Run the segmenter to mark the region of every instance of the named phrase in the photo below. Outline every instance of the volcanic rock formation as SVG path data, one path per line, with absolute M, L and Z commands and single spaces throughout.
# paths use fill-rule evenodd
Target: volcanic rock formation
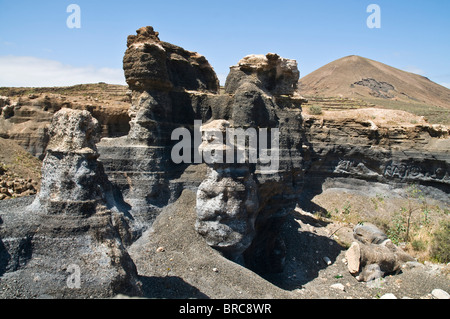
M 204 241 L 228 258 L 258 273 L 282 272 L 286 257 L 286 247 L 281 231 L 288 215 L 298 205 L 303 208 L 311 203 L 311 198 L 327 187 L 357 188 L 362 185 L 388 184 L 394 188 L 408 182 L 417 182 L 428 194 L 448 202 L 450 179 L 448 130 L 443 127 L 420 125 L 385 127 L 363 119 L 345 121 L 327 117 L 302 117 L 301 105 L 307 101 L 296 93 L 299 74 L 296 61 L 273 54 L 247 56 L 230 68 L 223 95 L 219 93 L 219 83 L 212 67 L 202 55 L 162 41 L 152 27 L 144 27 L 129 37 L 123 63 L 131 104 L 127 117 L 117 112 L 117 117 L 130 119 L 129 125 L 120 125 L 122 137 L 109 134 L 100 141 L 99 123 L 88 112 L 63 109 L 56 113 L 48 130 L 49 141 L 42 169 L 42 183 L 39 193 L 34 199 L 12 201 L 11 212 L 0 211 L 0 277 L 5 288 L 0 295 L 26 297 L 109 297 L 117 293 L 141 294 L 136 266 L 127 253 L 132 252 L 144 270 L 144 277 L 154 274 L 143 251 L 164 252 L 164 248 L 157 250 L 151 234 L 164 232 L 172 217 L 183 213 L 182 205 L 190 205 L 185 211 L 198 214 L 189 229 L 196 230 L 190 237 Z M 171 156 L 178 137 L 172 133 L 179 128 L 186 128 L 182 162 L 175 162 Z M 27 107 L 12 108 L 15 115 L 26 116 Z M 229 130 L 244 137 L 243 141 L 226 135 Z M 217 160 L 231 149 L 236 152 L 228 159 Z M 82 288 L 73 287 L 79 273 Z M 182 193 L 190 199 L 176 204 Z M 11 120 L 5 121 L 4 105 L 2 122 L 11 125 Z M 202 121 L 200 132 L 194 121 Z M 104 119 L 103 125 L 110 129 L 108 120 Z M 172 251 L 182 259 L 180 251 Z M 238 161 L 240 151 L 244 161 Z M 1 103 L 11 105 L 4 98 Z M 380 271 L 392 271 L 380 267 Z
M 394 245 L 383 232 L 374 225 L 369 223 L 358 224 L 354 229 L 354 238 L 356 239 L 346 253 L 346 257 L 349 271 L 360 281 L 368 281 L 380 278 L 387 273 L 393 273 L 401 270 L 402 265 L 409 261 L 415 261 L 414 258 L 406 253 L 400 248 Z
M 305 100 L 294 93 L 299 76 L 297 63 L 270 53 L 265 56 L 247 56 L 231 69 L 225 88 L 226 94 L 219 94 L 219 84 L 213 69 L 203 56 L 159 40 L 158 34 L 150 26 L 138 30 L 137 35 L 128 37 L 128 47 L 124 59 L 124 68 L 127 82 L 131 88 L 130 131 L 127 137 L 111 139 L 105 138 L 97 145 L 107 174 L 123 193 L 125 199 L 131 206 L 133 238 L 138 238 L 152 223 L 163 207 L 177 199 L 183 188 L 197 189 L 201 183 L 198 198 L 198 229 L 210 243 L 235 260 L 240 260 L 253 269 L 263 271 L 278 271 L 282 269 L 284 249 L 277 230 L 281 226 L 288 211 L 295 206 L 297 194 L 301 186 L 302 164 L 302 137 L 298 134 L 301 123 L 301 105 Z M 258 153 L 258 163 L 240 163 L 214 164 L 206 171 L 204 164 L 191 165 L 193 161 L 175 164 L 170 157 L 174 143 L 171 139 L 172 130 L 181 127 L 187 128 L 195 137 L 194 120 L 200 120 L 206 125 L 215 120 L 228 121 L 231 129 L 267 129 L 266 148 L 273 147 L 273 154 L 264 149 L 264 153 L 273 155 L 274 161 L 269 163 Z M 190 155 L 198 151 L 198 142 L 192 137 Z M 217 229 L 229 229 L 230 224 L 239 225 L 226 235 Z M 224 189 L 229 189 L 236 203 L 223 194 Z M 251 201 L 252 207 L 243 207 Z M 224 214 L 235 218 L 223 218 Z M 236 209 L 228 211 L 231 205 Z M 214 208 L 213 202 L 220 207 Z M 271 171 L 270 165 L 276 165 Z
M 393 120 L 394 112 L 376 113 L 369 110 L 358 110 L 353 117 L 338 117 L 333 115 L 316 117 L 312 116 L 304 117 L 303 128 L 311 156 L 306 168 L 305 181 L 310 186 L 302 195 L 301 205 L 308 205 L 309 199 L 322 192 L 325 187 L 330 188 L 337 187 L 357 190 L 366 187 L 372 188 L 375 193 L 378 185 L 390 185 L 393 189 L 401 188 L 406 184 L 416 184 L 426 195 L 449 204 L 448 195 L 450 188 L 450 142 L 448 129 L 444 126 L 422 123 L 413 125 L 409 123 L 395 126 L 390 125 L 385 122 Z M 407 116 L 406 112 L 397 116 Z M 359 119 L 355 120 L 356 115 Z
M 206 240 L 209 245 L 224 253 L 230 259 L 243 263 L 242 255 L 252 243 L 255 235 L 255 227 L 254 223 L 259 209 L 259 202 L 254 174 L 249 165 L 244 163 L 225 163 L 226 154 L 230 147 L 230 141 L 226 139 L 226 133 L 230 123 L 223 120 L 216 120 L 202 127 L 203 132 L 203 142 L 200 146 L 199 151 L 215 153 L 209 162 L 207 176 L 200 185 L 197 192 L 197 216 L 196 229 Z M 221 142 L 216 141 L 217 135 L 225 137 L 220 139 Z
M 130 130 L 127 136 L 119 139 L 105 139 L 98 145 L 102 161 L 108 174 L 123 193 L 126 200 L 131 206 L 131 213 L 134 217 L 133 228 L 134 238 L 139 237 L 151 224 L 162 208 L 179 196 L 185 185 L 178 180 L 188 165 L 175 165 L 171 159 L 171 133 L 176 127 L 185 126 L 192 131 L 195 119 L 206 121 L 211 117 L 211 109 L 204 101 L 219 92 L 219 82 L 212 68 L 204 57 L 199 54 L 159 40 L 157 32 L 151 27 L 145 27 L 137 30 L 137 35 L 128 37 L 128 46 L 124 58 L 124 69 L 127 82 L 131 90 Z
M 44 297 L 65 298 L 111 297 L 119 293 L 135 295 L 140 293 L 140 284 L 137 278 L 136 268 L 126 250 L 121 238 L 126 238 L 127 226 L 126 218 L 120 208 L 119 201 L 115 200 L 111 185 L 103 171 L 101 163 L 97 161 L 98 155 L 95 144 L 99 138 L 99 124 L 88 112 L 63 109 L 55 114 L 50 130 L 51 138 L 42 169 L 42 186 L 34 202 L 23 211 L 16 211 L 2 215 L 3 223 L 0 228 L 0 237 L 4 246 L 2 250 L 2 284 L 22 298 Z

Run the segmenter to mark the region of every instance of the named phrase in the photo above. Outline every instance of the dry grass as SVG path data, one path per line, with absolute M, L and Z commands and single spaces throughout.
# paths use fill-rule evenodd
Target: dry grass
M 409 253 L 420 261 L 436 261 L 432 251 L 432 247 L 435 233 L 441 229 L 443 221 L 450 222 L 450 210 L 442 203 L 427 198 L 419 197 L 415 198 L 410 195 L 401 196 L 395 196 L 381 192 L 373 194 L 367 194 L 341 189 L 329 189 L 314 198 L 313 202 L 327 211 L 326 218 L 335 222 L 355 225 L 362 222 L 370 222 L 381 228 L 395 243 L 400 245 Z M 406 239 L 406 233 L 409 209 L 412 209 L 408 239 Z
M 429 123 L 434 124 L 441 124 L 445 125 L 450 126 L 450 110 L 440 107 L 419 103 L 407 103 L 402 101 L 398 101 L 381 99 L 368 99 L 367 97 L 366 101 L 374 104 L 378 107 L 386 109 L 399 110 L 405 111 L 418 116 L 423 116 Z

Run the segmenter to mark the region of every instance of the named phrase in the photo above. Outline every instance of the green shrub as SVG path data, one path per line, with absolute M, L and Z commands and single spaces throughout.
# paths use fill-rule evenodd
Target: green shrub
M 450 262 L 450 221 L 441 222 L 440 228 L 436 230 L 433 236 L 432 244 L 431 249 L 431 257 L 441 263 L 446 263 Z
M 416 251 L 425 251 L 427 248 L 427 242 L 422 240 L 416 240 L 418 239 L 414 240 L 411 243 L 412 248 Z
M 386 233 L 388 237 L 393 243 L 397 245 L 404 240 L 407 229 L 406 228 L 406 221 L 404 217 L 403 216 L 402 212 L 398 212 L 393 215 L 391 222 L 388 226 Z
M 322 113 L 322 108 L 320 106 L 316 105 L 311 105 L 309 108 L 309 110 L 310 114 L 315 115 L 321 115 Z

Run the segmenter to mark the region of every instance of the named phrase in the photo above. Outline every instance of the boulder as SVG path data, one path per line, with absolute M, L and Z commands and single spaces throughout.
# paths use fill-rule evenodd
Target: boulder
M 400 271 L 404 264 L 415 260 L 400 248 L 394 245 L 381 230 L 372 224 L 365 223 L 362 225 L 360 224 L 354 227 L 354 237 L 357 241 L 353 242 L 349 249 L 347 250 L 346 255 L 348 269 L 351 274 L 356 276 L 359 281 L 368 281 L 380 278 L 386 274 Z

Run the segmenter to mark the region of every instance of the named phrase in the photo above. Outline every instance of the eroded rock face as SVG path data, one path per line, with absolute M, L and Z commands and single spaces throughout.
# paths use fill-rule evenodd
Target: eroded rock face
M 42 169 L 42 176 L 41 189 L 36 199 L 36 205 L 52 214 L 57 214 L 60 210 L 70 206 L 75 206 L 75 209 L 81 209 L 85 215 L 95 213 L 96 206 L 102 200 L 109 189 L 103 189 L 109 186 L 106 176 L 103 172 L 101 165 L 97 162 L 98 154 L 95 143 L 99 140 L 99 124 L 87 111 L 76 111 L 68 109 L 63 109 L 55 114 L 50 130 L 51 137 Z
M 202 91 L 217 93 L 219 89 L 219 82 L 215 73 L 209 64 L 205 57 L 195 52 L 191 52 L 172 44 L 165 42 L 159 40 L 159 33 L 154 31 L 153 27 L 147 26 L 137 30 L 137 35 L 132 35 L 128 37 L 127 46 L 128 48 L 125 54 L 124 61 L 124 68 L 126 80 L 132 90 L 137 91 L 145 90 L 168 91 L 173 89 L 182 88 L 187 90 Z
M 316 194 L 322 192 L 322 187 L 326 183 L 327 187 L 358 189 L 360 184 L 374 185 L 378 183 L 388 184 L 395 188 L 401 189 L 408 184 L 416 184 L 429 197 L 449 204 L 448 195 L 450 188 L 450 141 L 447 127 L 436 125 L 376 124 L 373 122 L 356 118 L 342 119 L 305 117 L 302 129 L 305 133 L 305 139 L 310 152 L 310 159 L 307 164 L 307 171 L 306 182 L 311 186 L 309 190 Z
M 202 55 L 159 40 L 159 35 L 150 27 L 144 27 L 136 31 L 136 35 L 129 36 L 123 63 L 126 80 L 130 88 L 131 106 L 129 111 L 130 123 L 130 130 L 127 136 L 117 139 L 104 139 L 97 145 L 101 154 L 100 160 L 104 163 L 106 172 L 113 182 L 122 192 L 125 199 L 130 205 L 133 218 L 132 228 L 133 238 L 137 238 L 150 226 L 163 207 L 172 202 L 180 195 L 183 188 L 192 181 L 184 179 L 183 174 L 190 163 L 175 165 L 171 159 L 171 149 L 176 142 L 171 139 L 172 132 L 178 127 L 186 127 L 193 133 L 194 120 L 198 119 L 205 122 L 212 117 L 212 106 L 219 90 L 219 81 L 212 67 Z M 199 185 L 200 181 L 194 181 L 195 186 Z
M 193 98 L 185 91 L 194 91 L 208 93 L 219 93 L 219 82 L 217 76 L 205 57 L 195 52 L 191 52 L 179 47 L 159 40 L 158 33 L 154 31 L 152 27 L 144 27 L 136 31 L 137 35 L 129 36 L 123 64 L 126 80 L 131 90 L 132 105 L 129 114 L 131 119 L 130 123 L 131 127 L 128 137 L 132 140 L 141 141 L 151 145 L 165 145 L 169 143 L 170 134 L 174 127 L 173 124 L 179 121 L 193 120 L 193 113 L 189 114 L 188 105 L 178 105 L 181 93 L 188 101 Z M 185 115 L 185 120 L 179 117 Z
M 300 73 L 297 66 L 297 62 L 294 60 L 283 58 L 276 54 L 270 53 L 266 55 L 249 55 L 240 60 L 237 65 L 230 68 L 230 73 L 227 78 L 226 89 L 226 93 L 233 93 L 242 85 L 242 81 L 248 81 L 247 77 L 254 77 L 257 81 L 258 85 L 274 95 L 293 95 L 296 91 Z
M 230 126 L 229 121 L 217 120 L 203 126 L 203 142 L 198 149 L 203 152 L 208 152 L 214 155 L 209 162 L 207 176 L 200 185 L 197 192 L 197 216 L 196 229 L 206 240 L 209 245 L 224 253 L 228 258 L 244 264 L 243 254 L 251 244 L 255 236 L 255 222 L 259 207 L 259 201 L 256 182 L 250 165 L 246 164 L 225 163 L 227 149 L 229 148 L 226 131 Z M 223 143 L 216 141 L 217 134 L 221 134 Z
M 33 203 L 22 212 L 2 215 L 4 222 L 0 231 L 0 236 L 5 244 L 7 253 L 3 256 L 5 264 L 2 282 L 22 298 L 30 298 L 42 296 L 64 298 L 112 297 L 119 293 L 125 293 L 135 295 L 140 293 L 140 284 L 137 278 L 137 272 L 133 262 L 126 251 L 124 243 L 127 235 L 127 219 L 113 193 L 112 187 L 103 171 L 101 164 L 97 160 L 98 155 L 95 145 L 99 138 L 98 122 L 86 111 L 78 111 L 63 109 L 55 114 L 50 130 L 51 138 L 42 169 L 42 184 L 41 189 Z M 21 257 L 25 248 L 26 258 Z
M 301 120 L 301 105 L 305 100 L 294 93 L 299 75 L 296 61 L 281 58 L 273 53 L 265 56 L 249 56 L 241 60 L 237 66 L 232 67 L 226 83 L 227 100 L 212 109 L 214 121 L 205 125 L 203 148 L 212 147 L 214 140 L 208 141 L 208 130 L 216 124 L 218 131 L 223 119 L 227 120 L 227 127 L 237 130 L 254 130 L 260 143 L 262 135 L 272 156 L 269 166 L 262 159 L 263 152 L 268 149 L 257 148 L 258 161 L 250 162 L 248 153 L 246 163 L 212 163 L 206 178 L 199 187 L 197 195 L 197 229 L 206 239 L 208 243 L 233 259 L 260 273 L 282 271 L 285 257 L 285 246 L 280 234 L 280 229 L 289 211 L 295 207 L 302 186 L 303 162 L 302 138 L 300 134 Z M 235 141 L 228 141 L 227 145 L 216 145 L 218 152 L 223 152 Z M 230 192 L 229 187 L 236 187 L 236 191 Z M 219 108 L 225 109 L 222 113 L 215 111 Z M 240 146 L 247 151 L 250 148 Z M 239 145 L 234 145 L 237 150 Z

